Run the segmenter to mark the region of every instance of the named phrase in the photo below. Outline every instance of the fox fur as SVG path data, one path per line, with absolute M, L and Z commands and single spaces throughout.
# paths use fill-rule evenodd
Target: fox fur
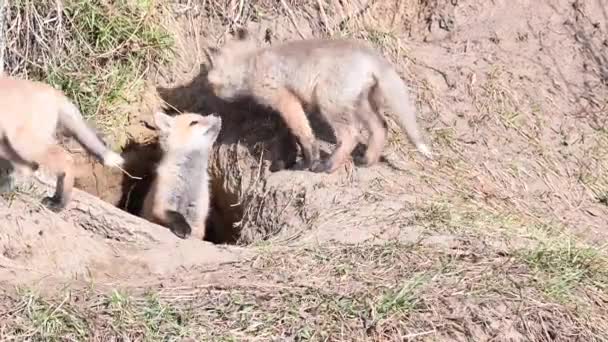
M 155 123 L 159 130 L 159 140 L 163 155 L 156 171 L 156 176 L 144 200 L 141 216 L 150 221 L 169 228 L 174 234 L 183 239 L 190 237 L 203 240 L 205 236 L 206 225 L 210 204 L 210 194 L 208 169 L 209 159 L 213 145 L 220 133 L 222 122 L 220 117 L 213 115 L 204 116 L 193 113 L 186 113 L 173 117 L 161 112 L 155 112 L 154 117 Z
M 366 153 L 361 157 L 356 157 L 355 161 L 369 167 L 378 162 L 386 142 L 388 126 L 380 111 L 382 105 L 387 105 L 390 113 L 397 117 L 397 121 L 421 154 L 428 158 L 432 158 L 431 150 L 423 140 L 417 124 L 415 108 L 409 100 L 406 85 L 389 62 L 370 47 L 359 41 L 340 39 L 312 39 L 291 41 L 267 47 L 259 48 L 246 29 L 238 29 L 236 38 L 230 39 L 220 48 L 209 48 L 210 69 L 207 76 L 208 84 L 216 96 L 226 101 L 234 101 L 241 98 L 248 97 L 279 112 L 303 153 L 303 166 L 314 172 L 334 172 L 350 155 L 360 140 L 360 128 L 365 128 L 369 133 Z M 328 159 L 323 161 L 319 160 L 319 149 L 305 111 L 318 110 L 332 127 L 337 139 L 337 146 Z
M 50 209 L 56 212 L 61 211 L 70 200 L 74 183 L 73 159 L 69 153 L 56 143 L 57 127 L 61 128 L 76 139 L 82 147 L 104 164 L 111 167 L 120 167 L 124 162 L 121 156 L 107 147 L 97 134 L 84 120 L 78 108 L 60 91 L 45 83 L 13 78 L 0 74 L 0 158 L 8 160 L 19 173 L 30 175 L 42 165 L 55 174 L 57 178 L 54 196 L 44 198 L 43 203 Z

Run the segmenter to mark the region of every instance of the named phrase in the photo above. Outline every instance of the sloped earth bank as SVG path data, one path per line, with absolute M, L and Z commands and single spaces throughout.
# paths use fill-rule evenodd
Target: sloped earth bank
M 94 178 L 85 165 L 79 187 L 127 211 L 136 211 L 148 183 L 150 162 L 159 159 L 153 143 L 143 144 L 156 133 L 145 128 L 161 99 L 178 111 L 222 114 L 225 124 L 217 144 L 212 168 L 214 201 L 210 240 L 229 244 L 179 240 L 163 229 L 131 216 L 82 192 L 64 214 L 54 215 L 37 206 L 37 192 L 6 194 L 2 203 L 3 218 L 1 278 L 5 284 L 0 334 L 9 339 L 62 337 L 76 339 L 160 339 L 178 336 L 199 339 L 326 340 L 608 340 L 605 288 L 608 280 L 604 249 L 608 212 L 607 135 L 606 131 L 608 6 L 601 1 L 409 1 L 332 1 L 306 2 L 282 1 L 174 3 L 166 19 L 178 38 L 177 61 L 151 78 L 151 88 L 133 121 L 134 142 L 125 153 L 132 161 L 128 171 L 145 179 L 133 181 L 94 165 Z M 320 35 L 351 36 L 369 40 L 393 60 L 417 98 L 420 121 L 439 156 L 431 163 L 418 156 L 399 129 L 393 132 L 384 163 L 369 169 L 347 166 L 331 176 L 288 170 L 272 173 L 267 169 L 284 137 L 284 128 L 276 117 L 249 103 L 229 105 L 210 96 L 204 83 L 204 47 L 217 44 L 231 23 L 250 26 L 265 43 Z M 47 290 L 42 296 L 10 289 L 13 284 Z M 332 142 L 321 122 L 314 122 L 320 137 Z M 56 288 L 70 282 L 71 292 Z

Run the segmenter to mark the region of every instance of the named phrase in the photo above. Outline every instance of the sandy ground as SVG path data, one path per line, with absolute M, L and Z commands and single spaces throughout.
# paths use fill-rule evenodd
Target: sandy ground
M 242 231 L 244 247 L 168 238 L 164 243 L 116 241 L 79 223 L 73 216 L 87 214 L 74 210 L 58 215 L 44 210 L 34 195 L 7 194 L 0 203 L 3 230 L 0 234 L 0 279 L 4 284 L 51 287 L 69 280 L 130 287 L 170 284 L 240 284 L 244 286 L 274 286 L 287 281 L 274 279 L 271 273 L 257 274 L 254 266 L 269 249 L 289 261 L 289 251 L 355 244 L 364 248 L 396 242 L 418 245 L 435 253 L 476 253 L 497 262 L 499 253 L 509 253 L 520 247 L 571 237 L 590 246 L 604 245 L 608 220 L 608 142 L 606 113 L 608 82 L 607 5 L 601 1 L 475 1 L 376 2 L 345 26 L 342 32 L 375 42 L 397 67 L 417 100 L 419 121 L 438 156 L 435 161 L 424 161 L 397 128 L 384 155 L 399 168 L 383 163 L 368 169 L 348 166 L 329 176 L 289 170 L 264 174 L 264 189 L 274 191 L 274 198 L 250 202 L 265 209 Z M 213 45 L 225 30 L 205 9 L 194 4 L 173 22 L 182 54 L 174 64 L 161 71 L 150 82 L 164 89 L 159 95 L 191 111 L 228 113 L 227 109 L 201 96 L 199 65 L 205 62 L 203 46 Z M 324 20 L 304 19 L 316 6 L 289 7 L 300 14 L 294 24 L 286 14 L 274 19 L 263 18 L 252 26 L 269 28 L 273 42 L 320 34 L 327 28 L 336 34 L 350 8 L 329 0 Z M 125 193 L 132 190 L 133 183 L 126 184 L 121 174 L 83 161 L 78 187 L 122 209 L 139 204 L 125 202 Z M 154 93 L 134 118 L 129 134 L 139 143 L 155 135 L 155 131 L 145 126 L 159 96 Z M 218 180 L 214 182 L 217 228 L 238 219 L 222 217 L 238 187 Z M 148 176 L 158 154 L 135 149 L 138 160 L 135 173 Z M 274 264 L 265 267 L 293 274 L 288 283 L 324 288 L 297 276 L 299 270 Z M 253 169 L 258 163 L 252 148 L 239 163 Z M 227 130 L 222 138 L 228 149 L 239 132 Z M 504 332 L 516 340 L 526 332 L 516 327 Z M 510 312 L 511 301 L 495 311 Z M 471 336 L 490 338 L 477 330 Z M 129 201 L 141 201 L 141 193 Z

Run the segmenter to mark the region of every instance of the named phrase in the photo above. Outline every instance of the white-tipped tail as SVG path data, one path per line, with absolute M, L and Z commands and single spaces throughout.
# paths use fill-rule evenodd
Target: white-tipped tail
M 124 160 L 122 156 L 115 152 L 110 150 L 108 150 L 103 156 L 103 164 L 106 166 L 119 168 L 117 167 L 122 167 L 124 163 Z
M 429 159 L 434 159 L 433 153 L 432 152 L 430 148 L 426 144 L 422 143 L 421 143 L 417 145 L 417 150 L 424 156 Z
M 376 78 L 378 86 L 375 90 L 376 94 L 382 97 L 389 108 L 389 112 L 396 118 L 399 125 L 406 133 L 411 142 L 415 145 L 418 151 L 424 156 L 429 159 L 434 159 L 430 148 L 423 140 L 417 123 L 415 107 L 410 101 L 406 85 L 395 70 L 387 66 Z
M 59 118 L 60 124 L 66 128 L 69 132 L 88 152 L 94 156 L 105 165 L 114 167 L 121 166 L 123 162 L 123 158 L 115 152 L 109 149 L 105 143 L 98 137 L 96 133 L 84 120 L 78 108 L 66 97 L 64 97 L 59 112 Z

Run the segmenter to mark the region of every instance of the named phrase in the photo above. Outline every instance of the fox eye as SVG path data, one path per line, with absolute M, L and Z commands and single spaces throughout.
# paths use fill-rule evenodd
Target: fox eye
M 189 126 L 193 126 L 198 124 L 200 122 L 197 120 L 193 120 L 195 121 L 191 121 L 189 125 Z

